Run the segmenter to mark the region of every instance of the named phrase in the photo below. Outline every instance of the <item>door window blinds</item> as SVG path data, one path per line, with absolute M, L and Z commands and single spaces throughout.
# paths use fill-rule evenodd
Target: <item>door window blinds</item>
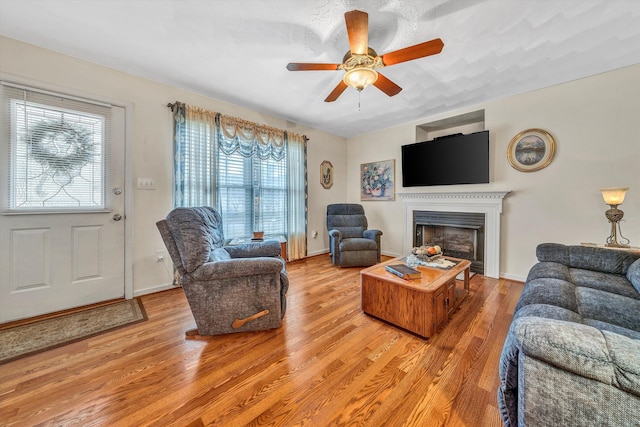
M 102 210 L 106 208 L 106 193 L 109 165 L 109 150 L 111 109 L 109 105 L 94 103 L 65 95 L 42 91 L 2 82 L 0 89 L 0 130 L 1 134 L 0 151 L 4 153 L 3 160 L 2 188 L 3 192 L 2 208 L 3 212 L 32 212 L 88 210 Z

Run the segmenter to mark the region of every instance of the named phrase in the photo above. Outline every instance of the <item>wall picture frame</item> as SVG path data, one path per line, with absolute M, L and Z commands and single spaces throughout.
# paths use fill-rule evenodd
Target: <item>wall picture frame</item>
M 320 183 L 324 189 L 328 189 L 332 187 L 333 183 L 333 166 L 331 162 L 326 160 L 321 163 L 320 168 Z
M 391 201 L 395 200 L 395 159 L 387 160 L 361 164 L 360 167 L 360 175 L 361 179 L 360 184 L 360 201 Z
M 522 172 L 533 172 L 538 171 L 548 166 L 553 159 L 555 151 L 555 142 L 550 133 L 545 130 L 536 128 L 532 128 L 523 131 L 514 136 L 510 142 L 507 151 L 508 160 L 512 167 Z

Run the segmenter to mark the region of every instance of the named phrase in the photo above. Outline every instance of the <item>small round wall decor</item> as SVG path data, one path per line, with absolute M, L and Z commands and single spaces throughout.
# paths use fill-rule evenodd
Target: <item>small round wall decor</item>
M 507 154 L 508 159 L 512 167 L 523 172 L 532 172 L 540 170 L 544 168 L 550 164 L 553 158 L 555 150 L 555 143 L 553 138 L 547 131 L 540 129 L 535 128 L 528 129 L 519 133 L 510 141 Z

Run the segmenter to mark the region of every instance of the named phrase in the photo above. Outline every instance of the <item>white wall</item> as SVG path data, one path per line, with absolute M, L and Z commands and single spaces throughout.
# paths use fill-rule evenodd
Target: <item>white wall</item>
M 396 159 L 397 192 L 479 191 L 510 190 L 510 194 L 505 198 L 501 234 L 501 276 L 522 280 L 535 260 L 535 246 L 543 241 L 570 244 L 585 242 L 603 243 L 611 229 L 604 215 L 606 208 L 598 189 L 603 187 L 626 186 L 631 188 L 621 208 L 626 214 L 621 230 L 634 246 L 640 246 L 640 64 L 611 72 L 475 106 L 350 139 L 348 145 L 347 198 L 353 202 L 359 202 L 359 164 L 372 161 Z M 490 131 L 491 184 L 405 188 L 401 188 L 401 145 L 415 142 L 415 126 L 480 109 L 485 109 L 485 128 Z M 506 155 L 509 142 L 518 132 L 529 128 L 541 128 L 550 132 L 556 141 L 556 155 L 548 167 L 538 172 L 523 173 L 511 168 Z M 402 255 L 403 228 L 401 200 L 390 202 L 363 202 L 372 227 L 383 229 L 382 249 L 385 254 Z
M 133 165 L 128 187 L 133 193 L 132 219 L 133 223 L 133 286 L 136 293 L 149 292 L 170 282 L 166 270 L 155 261 L 155 250 L 164 248 L 154 223 L 171 209 L 172 158 L 172 116 L 165 104 L 178 100 L 245 119 L 305 134 L 310 138 L 308 149 L 309 209 L 308 251 L 311 256 L 328 251 L 328 239 L 325 226 L 326 204 L 348 201 L 359 203 L 359 164 L 379 160 L 396 159 L 396 191 L 473 191 L 512 190 L 505 200 L 502 227 L 501 271 L 504 277 L 523 279 L 535 259 L 535 245 L 546 240 L 565 243 L 603 242 L 609 232 L 609 225 L 604 217 L 606 208 L 597 189 L 608 186 L 631 186 L 622 208 L 626 212 L 622 231 L 636 246 L 640 245 L 640 65 L 432 117 L 348 140 L 201 95 L 147 80 L 0 36 L 0 71 L 2 77 L 35 82 L 74 94 L 91 95 L 98 99 L 114 99 L 133 106 L 131 149 Z M 491 137 L 491 184 L 402 189 L 400 145 L 415 142 L 417 125 L 473 111 L 485 109 L 485 125 Z M 557 145 L 556 155 L 550 166 L 539 172 L 523 173 L 511 168 L 506 157 L 506 149 L 511 138 L 520 131 L 535 127 L 546 129 L 555 137 Z M 383 253 L 402 255 L 403 215 L 401 200 L 390 202 L 363 202 L 371 227 L 383 230 Z M 330 190 L 320 186 L 319 165 L 324 159 L 334 164 L 334 185 Z M 134 183 L 137 176 L 154 178 L 158 189 L 154 191 L 134 190 Z M 311 235 L 314 230 L 320 232 L 316 240 Z
M 325 225 L 326 204 L 343 202 L 346 196 L 344 185 L 336 184 L 328 191 L 320 186 L 319 167 L 323 160 L 330 160 L 335 168 L 335 181 L 345 183 L 346 143 L 345 139 L 211 98 L 141 78 L 0 36 L 0 72 L 3 79 L 97 99 L 127 104 L 133 108 L 132 121 L 126 125 L 132 127 L 130 145 L 133 163 L 127 187 L 132 194 L 133 206 L 127 207 L 128 221 L 133 221 L 133 236 L 128 241 L 132 248 L 133 289 L 136 295 L 160 289 L 170 283 L 171 278 L 163 266 L 155 261 L 155 251 L 165 247 L 155 226 L 156 221 L 164 217 L 172 207 L 172 148 L 173 118 L 166 104 L 177 100 L 230 115 L 307 135 L 310 139 L 308 146 L 309 190 L 309 230 L 319 230 L 318 239 L 308 238 L 308 252 L 312 254 L 321 253 L 328 248 Z M 157 190 L 136 190 L 134 185 L 136 177 L 149 177 L 155 179 Z

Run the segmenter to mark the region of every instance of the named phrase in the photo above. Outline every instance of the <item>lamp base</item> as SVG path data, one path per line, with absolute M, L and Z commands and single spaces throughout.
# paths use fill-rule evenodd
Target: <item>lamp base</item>
M 607 238 L 605 246 L 615 248 L 629 248 L 629 240 L 622 236 L 621 232 L 618 233 L 620 219 L 621 221 L 624 216 L 624 212 L 616 207 L 619 205 L 610 205 L 611 209 L 607 210 L 605 213 L 606 218 L 608 219 L 611 224 L 611 235 Z M 619 234 L 622 241 L 626 241 L 626 243 L 618 243 L 618 235 Z

